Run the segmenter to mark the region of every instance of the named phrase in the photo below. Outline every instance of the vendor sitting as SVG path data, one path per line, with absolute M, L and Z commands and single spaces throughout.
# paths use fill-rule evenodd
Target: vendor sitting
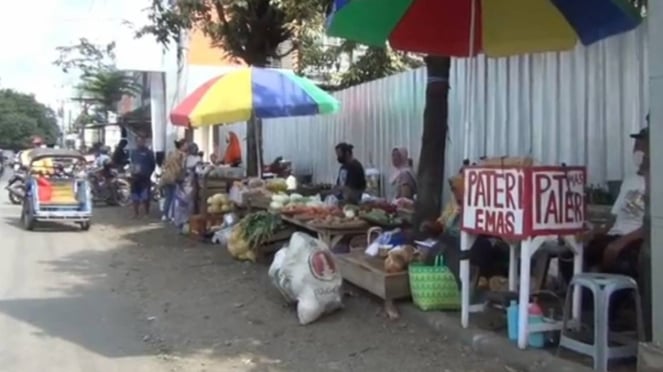
M 585 242 L 584 255 L 585 270 L 624 274 L 638 279 L 638 263 L 639 251 L 644 238 L 643 222 L 645 211 L 645 199 L 646 181 L 649 169 L 648 145 L 648 127 L 630 136 L 635 139 L 633 151 L 633 158 L 638 173 L 624 179 L 618 196 L 610 212 L 615 216 L 615 222 L 608 226 L 598 226 L 581 234 L 578 239 Z M 560 261 L 560 271 L 567 281 L 571 279 L 573 271 L 573 260 L 569 257 L 563 257 Z
M 416 178 L 412 167 L 411 160 L 408 155 L 408 150 L 404 147 L 398 147 L 393 149 L 391 154 L 394 171 L 390 178 L 390 182 L 393 188 L 394 199 L 399 199 L 404 198 L 409 199 L 413 199 L 417 192 L 416 182 Z
M 225 165 L 232 167 L 240 167 L 242 160 L 242 156 L 240 142 L 238 136 L 232 131 L 228 133 L 226 141 L 227 145 L 225 153 L 222 162 Z
M 446 265 L 455 276 L 460 287 L 459 271 L 461 258 L 460 241 L 460 230 L 462 219 L 462 210 L 464 183 L 464 177 L 460 174 L 449 180 L 452 192 L 454 197 L 447 205 L 437 221 L 424 223 L 423 230 L 436 237 L 438 241 L 426 256 L 427 263 L 432 264 L 436 256 L 441 254 Z M 490 238 L 485 236 L 478 236 L 469 252 L 469 258 L 471 265 L 479 269 L 478 275 L 488 278 L 495 276 L 508 276 L 508 250 L 494 245 Z

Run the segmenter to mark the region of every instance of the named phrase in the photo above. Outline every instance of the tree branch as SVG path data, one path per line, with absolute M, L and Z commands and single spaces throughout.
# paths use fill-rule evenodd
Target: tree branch
M 276 56 L 278 58 L 283 58 L 289 55 L 297 49 L 299 45 L 295 42 L 293 41 L 291 46 L 288 50 L 282 53 L 277 53 Z

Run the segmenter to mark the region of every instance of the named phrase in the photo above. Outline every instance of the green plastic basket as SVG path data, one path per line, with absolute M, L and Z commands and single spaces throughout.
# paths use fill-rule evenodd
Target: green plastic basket
M 437 256 L 433 266 L 426 265 L 419 263 L 411 263 L 408 269 L 411 294 L 414 304 L 423 311 L 444 310 L 458 310 L 460 307 L 460 295 L 457 283 L 453 273 L 444 265 L 443 260 L 441 256 Z

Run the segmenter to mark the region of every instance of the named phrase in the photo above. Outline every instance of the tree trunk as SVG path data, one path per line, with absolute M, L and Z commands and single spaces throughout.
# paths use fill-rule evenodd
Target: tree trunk
M 444 180 L 445 153 L 448 128 L 448 102 L 449 80 L 451 61 L 449 57 L 441 57 L 427 56 L 425 60 L 427 71 L 426 101 L 425 106 L 421 153 L 419 158 L 418 177 L 418 187 L 417 200 L 415 205 L 414 226 L 419 230 L 422 222 L 437 219 L 441 213 L 442 205 L 442 195 Z
M 248 122 L 247 120 L 246 132 L 247 154 L 246 158 L 247 160 L 247 175 L 252 176 L 258 176 L 260 173 L 260 167 L 264 164 L 263 159 L 262 123 L 262 119 L 252 116 Z
M 247 152 L 246 156 L 247 162 L 246 167 L 248 176 L 258 176 L 257 152 L 258 154 L 257 143 L 257 135 L 256 131 L 257 127 L 256 123 L 256 119 L 253 115 L 247 122 L 246 125 L 246 136 Z

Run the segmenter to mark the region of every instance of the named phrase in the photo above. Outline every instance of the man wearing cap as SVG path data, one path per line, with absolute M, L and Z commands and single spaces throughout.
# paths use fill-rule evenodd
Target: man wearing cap
M 646 178 L 649 171 L 649 146 L 648 127 L 630 136 L 634 139 L 633 153 L 632 153 L 636 174 L 627 177 L 623 180 L 618 197 L 612 207 L 611 213 L 615 216 L 614 223 L 597 227 L 580 235 L 578 239 L 585 241 L 584 258 L 586 269 L 597 269 L 603 272 L 611 272 L 637 276 L 639 251 L 644 239 L 643 223 L 645 211 Z M 572 274 L 572 266 L 568 261 L 560 268 L 568 280 Z
M 353 145 L 346 143 L 339 143 L 335 148 L 338 162 L 341 164 L 337 180 L 337 185 L 335 189 L 337 194 L 343 202 L 351 204 L 358 204 L 361 200 L 362 195 L 366 188 L 366 180 L 364 168 L 360 162 L 353 157 Z

